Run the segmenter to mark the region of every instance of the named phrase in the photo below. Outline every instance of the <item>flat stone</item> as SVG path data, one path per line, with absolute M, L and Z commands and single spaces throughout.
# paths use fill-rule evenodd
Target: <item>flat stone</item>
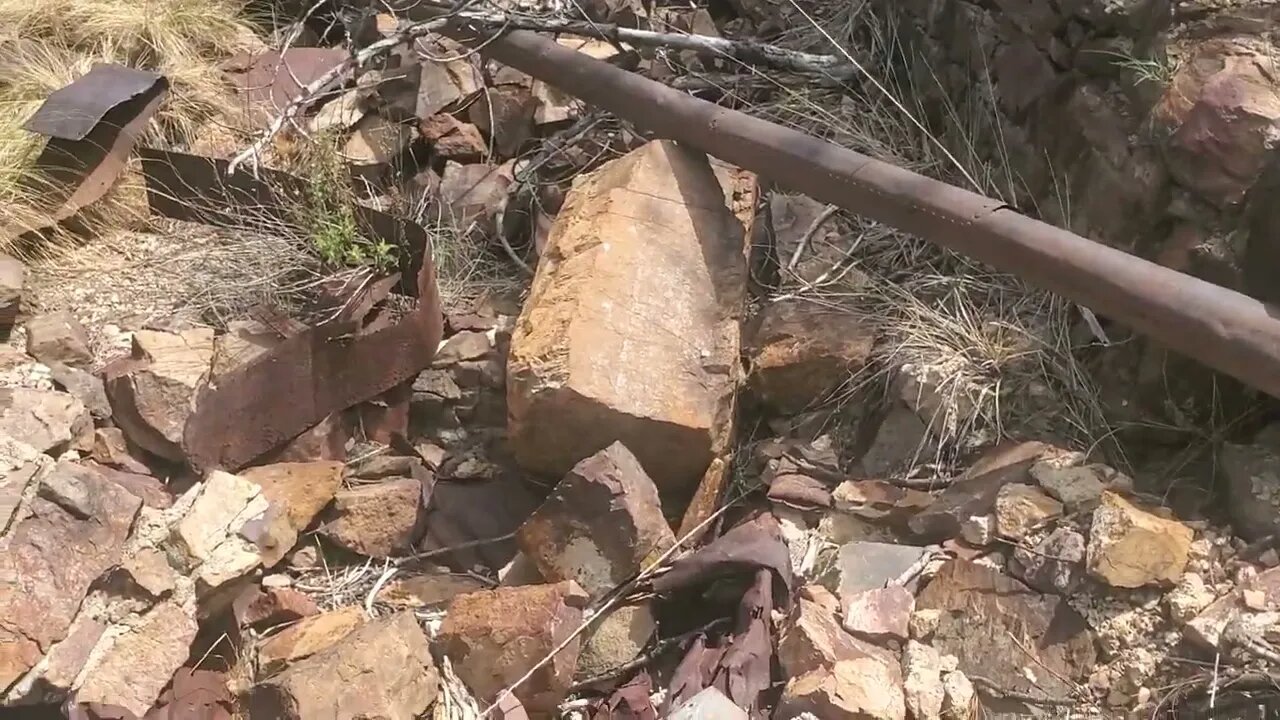
M 1080 533 L 1069 527 L 1059 527 L 1031 547 L 1019 544 L 1014 551 L 1014 561 L 1010 566 L 1010 571 L 1032 587 L 1042 592 L 1070 595 L 1077 589 L 1082 578 L 1086 550 L 1085 539 Z
M 269 506 L 260 532 L 255 534 L 254 541 L 258 545 L 264 567 L 274 567 L 297 543 L 300 533 L 305 530 L 333 498 L 341 485 L 344 465 L 340 462 L 316 461 L 312 462 L 284 462 L 247 469 L 239 473 L 242 478 L 259 486 Z
M 141 499 L 146 507 L 162 510 L 167 509 L 173 505 L 174 497 L 164 481 L 151 475 L 121 470 L 115 468 L 98 465 L 92 462 L 85 462 L 85 466 L 89 467 L 107 479 L 121 486 Z
M 746 261 L 742 226 L 724 203 L 724 195 L 705 156 L 667 141 L 653 141 L 577 180 L 557 218 L 527 301 L 514 329 L 508 365 L 509 436 L 517 461 L 529 471 L 561 477 L 579 461 L 619 440 L 637 457 L 664 497 L 687 503 L 712 460 L 728 447 L 740 344 L 738 328 L 746 291 Z
M 143 329 L 134 333 L 132 359 L 111 364 L 104 370 L 106 391 L 111 403 L 114 419 L 131 441 L 151 453 L 173 461 L 185 461 L 181 444 L 186 421 L 192 412 L 197 389 L 210 370 L 214 344 L 214 333 L 210 328 L 194 328 L 177 334 Z
M 256 545 L 245 536 L 245 528 L 263 516 L 269 508 L 269 502 L 258 485 L 241 477 L 214 470 L 206 477 L 186 515 L 177 523 L 172 532 L 172 541 L 178 552 L 184 555 L 201 592 L 206 593 L 246 574 L 261 565 L 262 557 Z
M 57 464 L 39 480 L 40 484 L 29 505 L 29 515 L 15 525 L 0 556 L 0 690 L 5 689 L 38 662 L 41 656 L 66 634 L 91 583 L 120 561 L 126 539 L 141 504 L 138 498 L 113 483 L 64 461 Z
M 494 342 L 487 332 L 461 331 L 451 336 L 443 342 L 432 361 L 433 368 L 445 368 L 455 365 L 460 362 L 482 358 L 494 351 Z
M 963 560 L 954 560 L 944 565 L 917 597 L 917 607 L 942 611 L 931 645 L 941 652 L 957 656 L 962 671 L 988 678 L 1006 690 L 1058 698 L 1069 698 L 1074 688 L 1069 683 L 1085 680 L 1097 659 L 1094 640 L 1084 620 L 1059 597 L 1039 594 L 993 569 Z
M 401 608 L 422 608 L 443 606 L 448 604 L 459 595 L 484 589 L 488 587 L 473 576 L 465 574 L 434 573 L 395 579 L 386 585 L 378 595 L 377 600 Z
M 292 588 L 271 588 L 261 589 L 256 586 L 250 586 L 240 593 L 232 603 L 232 611 L 240 627 L 267 628 L 293 622 L 319 613 L 319 609 L 310 597 Z
M 734 703 L 719 690 L 714 687 L 707 687 L 678 707 L 668 716 L 669 720 L 749 720 L 748 714 Z
M 332 507 L 322 516 L 324 523 L 320 529 L 321 534 L 337 544 L 354 552 L 377 558 L 383 558 L 410 552 L 421 535 L 424 527 L 425 510 L 422 504 L 422 482 L 413 478 L 399 478 L 339 492 L 335 495 Z
M 69 393 L 21 388 L 0 388 L 0 426 L 9 437 L 40 452 L 56 455 L 66 448 L 87 449 L 91 447 L 93 428 L 91 416 L 81 401 Z
M 914 720 L 940 720 L 945 694 L 941 676 L 942 672 L 942 662 L 938 650 L 913 640 L 908 642 L 904 649 L 902 661 L 904 679 L 903 686 L 907 709 Z
M 354 165 L 361 166 L 379 166 L 391 163 L 398 159 L 415 136 L 415 131 L 411 126 L 395 122 L 375 113 L 367 114 L 355 124 L 341 153 L 344 158 Z
M 883 478 L 928 458 L 932 453 L 932 440 L 927 427 L 913 411 L 900 404 L 894 404 L 885 417 L 880 421 L 870 445 L 858 461 L 858 467 L 863 475 L 874 478 Z
M 140 547 L 128 555 L 122 562 L 119 569 L 119 575 L 126 579 L 134 595 L 144 595 L 152 600 L 157 600 L 173 592 L 178 583 L 178 575 L 169 563 L 164 553 L 152 547 Z
M 848 310 L 832 310 L 806 300 L 794 300 L 767 303 L 753 322 L 746 341 L 749 354 L 748 385 L 769 408 L 782 413 L 796 413 L 831 399 L 831 395 L 865 367 L 870 357 L 875 338 L 874 330 L 867 320 Z
M 438 695 L 440 682 L 425 634 L 411 612 L 402 612 L 369 622 L 323 652 L 295 663 L 283 672 L 256 685 L 248 694 L 247 713 L 248 720 L 309 720 L 313 718 L 381 718 L 387 720 L 413 720 L 422 716 Z
M 1001 488 L 1010 483 L 1025 483 L 1030 479 L 1029 470 L 1042 456 L 1053 450 L 1052 446 L 1037 442 L 1021 443 L 1006 443 L 987 452 L 975 462 L 949 487 L 937 499 L 933 505 L 914 516 L 908 523 L 912 531 L 931 541 L 939 541 L 959 535 L 962 522 L 968 518 L 993 513 L 996 498 Z
M 1001 487 L 997 494 L 994 507 L 996 533 L 1005 539 L 1018 540 L 1062 514 L 1063 508 L 1062 504 L 1046 495 L 1031 485 L 1013 483 Z
M 909 634 L 909 624 L 915 603 L 914 596 L 900 584 L 885 588 L 865 590 L 841 598 L 843 626 L 851 634 L 875 643 L 882 643 L 890 640 L 905 641 Z
M 1099 504 L 1108 480 L 1117 472 L 1106 466 L 1097 464 L 1075 467 L 1064 467 L 1051 461 L 1040 461 L 1030 467 L 1030 475 L 1047 493 L 1061 502 L 1069 512 L 1091 510 Z
M 306 617 L 267 639 L 258 650 L 257 660 L 260 671 L 265 674 L 277 672 L 292 663 L 324 651 L 341 641 L 366 622 L 364 611 L 358 607 L 348 607 Z
M 1176 521 L 1158 517 L 1137 508 L 1116 494 L 1108 492 L 1103 495 L 1102 503 L 1094 512 L 1087 553 L 1087 568 L 1094 577 L 1116 587 L 1133 588 L 1151 584 L 1176 582 L 1186 568 L 1193 533 L 1190 528 Z
M 782 717 L 791 717 L 800 712 L 812 712 L 818 717 L 873 718 L 877 720 L 903 720 L 906 716 L 899 663 L 892 654 L 847 634 L 840 626 L 834 615 L 833 608 L 822 602 L 806 599 L 803 593 L 782 629 L 777 652 L 785 676 L 790 678 L 778 709 L 787 713 Z
M 648 644 L 657 629 L 657 622 L 648 603 L 619 607 L 600 620 L 594 620 L 591 627 L 584 633 L 574 678 L 581 679 L 594 677 L 621 666 L 636 659 Z
M 0 253 L 0 337 L 6 337 L 10 328 L 15 324 L 20 311 L 24 288 L 25 274 L 25 267 L 22 262 L 9 255 Z
M 150 474 L 150 469 L 134 455 L 135 450 L 131 446 L 120 429 L 113 427 L 95 428 L 92 448 L 89 457 L 99 464 L 138 474 Z
M 447 160 L 441 178 L 439 190 L 442 219 L 459 232 L 465 232 L 474 224 L 481 235 L 487 235 L 497 231 L 497 215 L 505 208 L 509 191 L 514 180 L 512 173 L 513 167 L 511 163 L 498 166 L 477 163 L 465 165 Z
M 1227 490 L 1228 506 L 1235 530 L 1247 540 L 1256 540 L 1280 531 L 1280 431 L 1280 425 L 1266 428 L 1252 444 L 1224 443 L 1220 454 L 1217 468 Z
M 64 638 L 53 646 L 46 654 L 37 669 L 12 688 L 9 700 L 36 700 L 37 692 L 46 697 L 65 697 L 71 690 L 77 678 L 86 665 L 108 626 L 103 622 L 82 611 L 76 617 Z
M 431 143 L 433 151 L 438 157 L 459 162 L 473 162 L 487 155 L 488 148 L 479 129 L 474 124 L 461 122 L 448 113 L 441 113 L 421 121 L 419 127 L 425 140 Z
M 900 577 L 925 555 L 926 548 L 916 546 L 866 541 L 854 541 L 841 546 L 836 564 L 833 591 L 841 597 L 851 596 L 860 592 L 882 588 Z
M 111 415 L 111 410 L 101 378 L 84 370 L 57 362 L 52 361 L 44 363 L 50 367 L 50 378 L 62 389 L 79 399 L 93 417 L 98 420 L 108 419 Z
M 228 323 L 227 331 L 214 339 L 214 346 L 210 373 L 212 377 L 219 377 L 248 363 L 284 340 L 279 331 L 256 320 L 236 320 Z
M 578 463 L 556 487 L 548 498 L 521 527 L 516 540 L 522 552 L 534 562 L 540 574 L 549 581 L 576 580 L 582 589 L 593 595 L 603 594 L 636 573 L 675 543 L 674 534 L 663 515 L 657 489 L 638 461 L 624 445 L 616 443 Z
M 0 432 L 0 538 L 5 535 L 31 485 L 53 466 L 52 460 L 29 446 L 14 440 Z
M 62 364 L 74 367 L 84 367 L 92 364 L 94 358 L 87 333 L 76 317 L 68 311 L 63 310 L 41 314 L 28 319 L 25 325 L 27 336 L 27 353 L 45 365 Z
M 1274 606 L 1280 602 L 1280 568 L 1272 568 L 1258 574 L 1207 606 L 1184 629 L 1186 636 L 1202 646 L 1212 650 L 1218 649 L 1223 631 L 1232 620 L 1247 612 L 1244 597 L 1247 590 L 1262 594 L 1262 603 L 1267 606 Z
M 197 630 L 195 603 L 183 604 L 172 600 L 161 603 L 141 616 L 136 623 L 120 634 L 105 638 L 92 657 L 92 664 L 88 667 L 73 694 L 74 701 L 80 703 L 98 703 L 121 707 L 140 717 L 150 709 L 175 672 L 188 659 Z
M 573 580 L 553 584 L 504 587 L 458 596 L 451 605 L 437 637 L 438 646 L 452 661 L 459 676 L 483 703 L 492 702 L 498 693 L 523 675 L 561 643 L 580 625 L 588 597 Z M 548 663 L 513 693 L 531 713 L 551 713 L 565 697 L 575 672 L 581 639 L 574 639 Z

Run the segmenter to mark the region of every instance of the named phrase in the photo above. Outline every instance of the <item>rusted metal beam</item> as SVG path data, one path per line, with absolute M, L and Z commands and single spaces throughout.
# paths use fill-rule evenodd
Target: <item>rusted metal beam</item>
M 1128 326 L 1169 347 L 1280 398 L 1280 310 L 1255 299 L 1175 271 L 1020 214 L 1003 203 L 906 170 L 734 110 L 723 108 L 584 55 L 529 31 L 511 31 L 492 41 L 487 31 L 459 26 L 445 32 L 495 59 L 613 113 L 658 136 L 682 142 L 721 159 L 760 174 L 788 188 L 888 224 L 1018 276 L 1035 285 L 1061 295 Z

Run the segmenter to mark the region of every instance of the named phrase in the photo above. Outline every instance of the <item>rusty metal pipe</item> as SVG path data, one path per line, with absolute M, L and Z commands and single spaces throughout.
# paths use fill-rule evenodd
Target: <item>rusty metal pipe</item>
M 1278 398 L 1280 393 L 1280 310 L 1247 296 L 1164 267 L 1015 212 L 1002 202 L 923 176 L 781 126 L 709 103 L 582 54 L 529 31 L 511 31 L 491 41 L 481 29 L 458 27 L 445 32 L 493 58 L 615 114 L 656 135 L 681 142 L 720 159 L 761 174 L 787 188 L 877 220 L 966 255 L 1113 318 L 1167 346 Z

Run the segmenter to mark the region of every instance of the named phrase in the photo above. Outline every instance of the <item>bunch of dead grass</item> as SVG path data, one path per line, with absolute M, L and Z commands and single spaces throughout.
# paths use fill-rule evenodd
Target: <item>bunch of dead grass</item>
M 1008 437 L 1043 437 L 1094 448 L 1112 437 L 1092 380 L 1076 356 L 1078 337 L 1071 333 L 1082 317 L 1074 304 L 941 248 L 870 219 L 843 214 L 837 217 L 839 246 L 825 256 L 838 258 L 824 282 L 806 285 L 792 295 L 819 304 L 858 313 L 874 325 L 879 340 L 874 361 L 832 401 L 839 406 L 865 397 L 868 388 L 897 395 L 894 379 L 904 367 L 923 369 L 936 380 L 934 390 L 941 399 L 930 432 L 939 441 L 936 457 L 919 459 L 942 473 L 969 447 Z M 841 54 L 862 67 L 862 77 L 842 88 L 801 87 L 774 78 L 774 101 L 753 105 L 748 111 L 925 175 L 946 180 L 1013 203 L 1021 184 L 1003 153 L 977 148 L 977 141 L 991 126 L 989 93 L 977 88 L 963 104 L 947 104 L 945 130 L 935 131 L 928 124 L 923 97 L 945 95 L 934 88 L 913 87 L 910 50 L 899 45 L 895 18 L 867 2 L 802 4 L 788 0 L 797 22 L 783 42 L 798 49 Z
M 0 226 L 30 227 L 40 222 L 40 183 L 32 175 L 32 164 L 44 140 L 20 127 L 50 93 L 86 73 L 95 62 L 109 62 L 158 71 L 170 79 L 171 91 L 148 130 L 145 142 L 161 145 L 189 145 L 202 129 L 212 124 L 234 124 L 235 101 L 218 65 L 231 54 L 263 48 L 243 10 L 245 3 L 238 0 L 169 0 L 146 2 L 131 0 L 0 0 L 0 123 Z M 135 177 L 130 186 L 114 194 L 89 219 L 91 225 L 101 230 L 133 223 L 146 215 L 137 202 L 139 184 Z

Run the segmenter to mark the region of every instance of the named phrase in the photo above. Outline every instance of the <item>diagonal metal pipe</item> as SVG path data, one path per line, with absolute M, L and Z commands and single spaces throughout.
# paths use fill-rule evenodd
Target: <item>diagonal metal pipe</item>
M 1001 202 L 897 167 L 787 128 L 688 95 L 563 46 L 530 31 L 510 31 L 495 39 L 482 29 L 456 25 L 444 33 L 493 58 L 619 116 L 656 135 L 681 142 L 720 159 L 765 176 L 787 188 L 893 226 L 980 261 L 1070 299 L 1130 327 L 1175 350 L 1278 398 L 1280 393 L 1280 310 L 1243 294 L 1186 275 L 1018 213 Z

